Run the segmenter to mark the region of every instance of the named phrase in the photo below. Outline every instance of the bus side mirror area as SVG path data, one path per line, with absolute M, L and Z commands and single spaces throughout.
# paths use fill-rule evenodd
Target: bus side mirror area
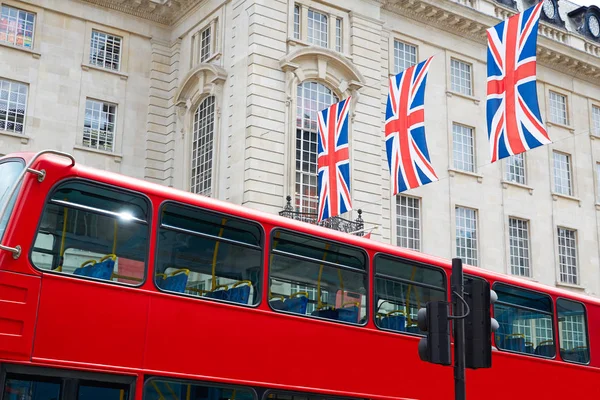
M 419 357 L 423 361 L 447 366 L 451 365 L 450 338 L 448 303 L 444 301 L 435 301 L 426 303 L 426 308 L 419 309 L 417 319 L 419 329 L 427 333 L 425 338 L 420 339 L 418 346 Z
M 467 279 L 465 283 L 465 299 L 469 307 L 470 312 L 465 320 L 465 364 L 466 368 L 474 369 L 483 368 L 491 368 L 492 364 L 492 335 L 499 327 L 497 320 L 491 317 L 491 307 L 497 300 L 497 294 L 491 289 L 489 284 L 486 280 L 478 279 Z

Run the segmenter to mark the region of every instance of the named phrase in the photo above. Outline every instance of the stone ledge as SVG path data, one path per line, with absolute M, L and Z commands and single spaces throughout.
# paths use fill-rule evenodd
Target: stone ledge
M 21 139 L 21 143 L 24 144 L 28 144 L 31 137 L 25 135 L 12 132 L 4 130 L 0 130 L 0 136 L 4 136 L 16 138 Z
M 548 121 L 546 121 L 547 128 L 548 127 L 558 127 L 567 130 L 571 133 L 573 134 L 575 133 L 575 129 L 572 126 L 554 122 Z
M 37 51 L 30 49 L 18 46 L 12 45 L 12 44 L 0 41 L 0 46 L 13 49 L 19 51 L 20 51 L 31 54 L 32 58 L 38 59 L 41 57 L 41 53 Z
M 555 283 L 557 287 L 562 287 L 580 290 L 582 291 L 586 290 L 584 289 L 586 288 L 580 285 L 566 283 L 558 281 L 555 282 Z
M 128 74 L 118 71 L 116 71 L 104 68 L 89 64 L 83 63 L 81 65 L 82 70 L 87 71 L 90 69 L 98 71 L 100 71 L 119 76 L 122 80 L 127 80 L 128 78 Z
M 455 96 L 470 100 L 476 105 L 480 105 L 480 99 L 474 96 L 463 94 L 455 91 L 449 90 L 446 93 L 447 97 L 453 97 Z
M 477 179 L 478 183 L 482 183 L 483 177 L 481 174 L 467 171 L 465 171 L 453 168 L 448 168 L 449 176 L 453 177 L 457 174 L 468 176 Z
M 534 188 L 530 186 L 511 181 L 506 180 L 502 180 L 501 183 L 504 189 L 507 189 L 509 185 L 514 187 L 521 188 L 521 189 L 528 190 L 530 195 L 534 194 L 533 193 Z
M 123 155 L 119 153 L 117 153 L 106 151 L 95 149 L 88 147 L 80 145 L 74 145 L 73 148 L 74 150 L 78 150 L 102 155 L 114 157 L 114 162 L 119 163 L 122 161 Z
M 569 195 L 561 194 L 562 193 L 551 192 L 552 197 L 554 201 L 558 201 L 558 198 L 562 198 L 567 200 L 577 202 L 580 208 L 581 206 L 581 199 L 577 197 Z

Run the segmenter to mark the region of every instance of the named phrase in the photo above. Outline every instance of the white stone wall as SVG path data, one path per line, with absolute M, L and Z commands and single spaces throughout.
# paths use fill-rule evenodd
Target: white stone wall
M 344 217 L 354 219 L 360 207 L 367 226 L 380 226 L 373 234 L 374 240 L 396 243 L 396 198 L 390 194 L 383 128 L 389 75 L 392 71 L 394 38 L 418 46 L 418 61 L 434 55 L 427 83 L 426 106 L 426 130 L 431 158 L 440 181 L 406 193 L 421 199 L 421 251 L 446 258 L 455 256 L 455 205 L 477 209 L 479 266 L 509 274 L 508 217 L 517 217 L 529 220 L 532 279 L 552 286 L 559 281 L 556 226 L 576 229 L 581 287 L 570 289 L 600 295 L 600 222 L 596 165 L 600 160 L 600 140 L 589 134 L 592 104 L 600 105 L 600 46 L 574 32 L 570 23 L 566 32 L 542 23 L 538 43 L 538 93 L 543 120 L 549 115 L 548 94 L 550 89 L 568 96 L 569 126 L 547 124 L 553 144 L 526 153 L 527 186 L 505 183 L 505 160 L 490 165 L 485 118 L 486 74 L 486 50 L 485 29 L 511 14 L 510 10 L 496 4 L 493 0 L 414 2 L 355 0 L 332 2 L 299 0 L 295 3 L 343 19 L 343 44 L 341 52 L 309 46 L 303 38 L 293 39 L 293 0 L 213 0 L 189 2 L 181 12 L 164 7 L 139 9 L 132 0 L 106 1 L 107 7 L 71 0 L 0 0 L 5 3 L 32 10 L 38 14 L 34 52 L 0 46 L 0 76 L 30 84 L 25 137 L 0 133 L 0 153 L 49 147 L 74 153 L 80 162 L 189 190 L 193 112 L 208 94 L 216 97 L 214 166 L 213 177 L 214 197 L 274 213 L 284 208 L 286 194 L 294 195 L 296 85 L 309 79 L 325 83 L 340 97 L 353 96 L 351 132 L 352 191 L 354 210 Z M 119 104 L 116 154 L 109 155 L 80 149 L 84 104 L 87 95 Z M 122 35 L 126 48 L 121 75 L 85 67 L 91 27 Z M 452 122 L 474 127 L 477 171 L 471 175 L 454 170 L 452 154 Z M 570 197 L 553 195 L 553 149 L 572 155 L 574 195 Z M 474 96 L 462 96 L 450 90 L 450 59 L 454 57 L 473 65 Z M 202 66 L 193 60 L 194 37 L 209 25 L 214 27 L 214 55 Z

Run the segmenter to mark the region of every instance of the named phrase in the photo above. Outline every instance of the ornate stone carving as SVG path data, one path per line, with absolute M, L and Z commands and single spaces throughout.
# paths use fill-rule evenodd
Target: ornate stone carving
M 171 25 L 192 8 L 201 2 L 201 0 L 81 0 L 83 1 L 136 16 L 142 18 L 157 22 L 162 24 Z

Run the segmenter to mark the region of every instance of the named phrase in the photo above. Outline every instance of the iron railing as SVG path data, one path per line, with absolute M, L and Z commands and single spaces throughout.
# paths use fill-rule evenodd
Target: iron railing
M 358 236 L 363 236 L 364 222 L 361 215 L 363 210 L 357 209 L 358 216 L 354 221 L 335 216 L 319 222 L 317 213 L 300 212 L 295 210 L 291 203 L 292 198 L 288 195 L 286 198 L 286 204 L 283 210 L 279 212 L 279 215 L 289 218 L 329 228 L 335 230 L 347 233 L 353 233 Z

